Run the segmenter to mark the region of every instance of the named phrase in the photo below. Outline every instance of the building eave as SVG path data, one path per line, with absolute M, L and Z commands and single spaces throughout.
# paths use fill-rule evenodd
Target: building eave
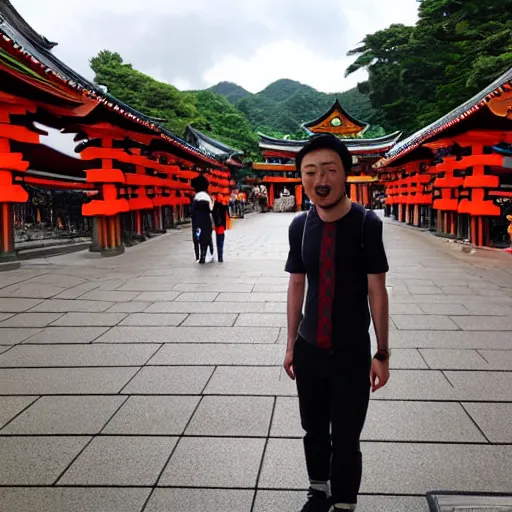
M 57 45 L 57 43 L 49 41 L 48 39 L 35 31 L 24 19 L 17 11 L 9 0 L 0 0 L 0 24 L 7 20 L 11 26 L 17 27 L 20 31 L 24 32 L 29 36 L 33 43 L 39 47 L 49 51 Z
M 399 130 L 380 137 L 374 138 L 339 138 L 348 147 L 383 147 L 385 146 L 390 147 L 398 141 L 402 134 Z M 259 132 L 260 140 L 260 147 L 264 147 L 265 143 L 282 148 L 286 148 L 290 151 L 294 148 L 298 148 L 299 151 L 308 141 L 308 139 L 296 140 L 279 139 L 271 137 Z
M 396 142 L 402 133 L 396 132 L 388 136 L 375 139 L 341 139 L 351 153 L 362 153 L 370 151 L 377 152 L 384 152 L 390 149 Z M 282 141 L 277 139 L 272 140 L 268 139 L 266 142 L 260 142 L 259 146 L 261 150 L 280 151 L 290 153 L 298 153 L 307 141 L 290 141 L 293 143 L 288 144 L 289 141 Z
M 307 133 L 312 133 L 310 128 L 318 125 L 324 122 L 333 112 L 337 110 L 344 116 L 352 123 L 357 126 L 361 128 L 361 134 L 369 128 L 369 124 L 361 121 L 357 119 L 348 113 L 342 106 L 337 98 L 328 110 L 316 119 L 308 122 L 303 123 L 301 126 Z

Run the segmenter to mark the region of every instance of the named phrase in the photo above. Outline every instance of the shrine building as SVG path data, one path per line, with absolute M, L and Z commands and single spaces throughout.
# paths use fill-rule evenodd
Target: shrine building
M 399 221 L 435 232 L 440 235 L 457 240 L 467 241 L 476 246 L 492 246 L 498 248 L 508 248 L 512 242 L 507 231 L 507 216 L 512 214 L 512 68 L 475 96 L 441 118 L 397 144 L 381 159 L 373 165 L 386 191 L 386 214 L 393 216 Z
M 373 191 L 380 187 L 378 174 L 372 167 L 396 142 L 400 136 L 400 132 L 395 132 L 379 138 L 365 138 L 364 134 L 370 126 L 356 119 L 344 110 L 340 103 L 337 99 L 330 108 L 318 118 L 312 121 L 303 123 L 301 127 L 308 137 L 319 133 L 331 133 L 341 138 L 346 145 L 353 158 L 353 165 L 352 174 L 348 177 L 349 189 L 349 194 L 352 200 L 371 208 L 372 204 Z M 295 157 L 307 141 L 307 138 L 302 140 L 278 139 L 260 133 L 260 141 L 259 146 L 262 151 L 265 161 L 260 163 L 254 163 L 252 169 L 258 177 L 258 181 L 266 186 L 268 190 L 268 204 L 271 208 L 285 186 L 292 191 L 295 197 L 297 211 L 301 210 L 305 202 L 300 174 L 295 168 Z

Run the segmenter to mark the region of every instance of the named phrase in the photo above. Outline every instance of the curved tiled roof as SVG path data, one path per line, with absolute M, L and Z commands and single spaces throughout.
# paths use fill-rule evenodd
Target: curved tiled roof
M 219 141 L 208 136 L 202 132 L 194 128 L 190 125 L 188 125 L 186 131 L 186 137 L 190 135 L 196 140 L 199 145 L 202 141 L 216 150 L 215 153 L 216 155 L 226 157 L 232 157 L 241 156 L 244 154 L 243 151 L 238 150 L 231 147 Z
M 313 127 L 324 122 L 331 114 L 337 110 L 351 122 L 355 125 L 361 128 L 361 130 L 363 133 L 369 128 L 369 124 L 364 122 L 360 121 L 351 115 L 343 108 L 338 99 L 336 99 L 332 106 L 322 115 L 316 119 L 302 124 L 301 127 L 308 133 L 313 133 L 309 128 Z
M 395 143 L 402 134 L 398 131 L 381 137 L 368 139 L 362 138 L 345 138 L 341 139 L 348 149 L 354 151 L 382 150 L 383 151 L 387 149 Z M 298 152 L 308 141 L 308 139 L 300 140 L 295 140 L 279 139 L 268 136 L 262 133 L 258 133 L 261 140 L 259 145 L 261 149 L 266 149 L 279 150 L 291 152 Z

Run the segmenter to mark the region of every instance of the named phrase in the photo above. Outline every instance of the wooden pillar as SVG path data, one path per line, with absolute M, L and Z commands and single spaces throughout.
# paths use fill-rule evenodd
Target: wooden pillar
M 107 249 L 106 226 L 106 221 L 104 216 L 98 216 L 100 217 L 96 217 L 97 227 L 98 238 L 98 242 L 100 247 L 100 251 L 103 251 Z
M 154 207 L 152 211 L 153 223 L 153 231 L 159 231 L 159 223 L 157 207 Z
M 350 199 L 354 202 L 358 202 L 357 193 L 357 184 L 351 183 L 350 186 Z
M 164 208 L 161 206 L 158 207 L 160 222 L 160 228 L 164 233 L 166 232 L 165 225 L 164 212 Z M 183 207 L 183 212 L 184 210 L 184 205 Z
M 450 233 L 451 235 L 456 236 L 457 234 L 457 215 L 455 212 L 451 212 L 450 217 Z
M 410 205 L 408 204 L 406 204 L 404 205 L 405 209 L 405 223 L 409 225 L 410 223 L 411 225 L 410 216 Z
M 142 236 L 143 235 L 142 228 L 142 221 L 141 212 L 142 211 L 138 210 L 136 211 L 135 212 L 135 217 L 136 233 L 138 236 Z
M 484 245 L 484 239 L 483 234 L 484 236 L 483 229 L 483 219 L 480 215 L 478 218 L 478 232 L 477 245 L 480 247 Z
M 419 206 L 420 205 L 416 204 L 414 206 L 414 221 L 413 219 L 414 226 L 419 227 L 420 225 L 420 221 Z
M 441 210 L 437 210 L 437 217 L 436 228 L 437 232 L 443 232 L 443 213 Z
M 122 245 L 121 236 L 120 215 L 116 214 L 108 217 L 104 216 L 98 217 L 99 223 L 98 221 L 100 243 L 102 256 L 112 256 L 120 254 L 124 252 L 124 245 Z
M 11 203 L 0 203 L 0 270 L 14 270 L 20 266 L 15 249 L 14 220 L 13 207 Z
M 93 217 L 92 220 L 92 242 L 90 248 L 89 246 L 89 251 L 92 252 L 100 252 L 101 248 L 100 239 L 99 217 Z
M 369 205 L 369 201 L 368 184 L 363 184 L 361 185 L 362 189 L 362 202 L 363 206 Z
M 297 211 L 301 211 L 302 205 L 302 192 L 303 192 L 301 184 L 295 186 L 295 193 L 296 207 Z
M 471 243 L 475 245 L 477 244 L 477 221 L 476 217 L 471 216 Z

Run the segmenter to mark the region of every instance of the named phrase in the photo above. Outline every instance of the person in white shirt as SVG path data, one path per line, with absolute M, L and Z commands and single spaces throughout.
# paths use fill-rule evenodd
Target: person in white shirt
M 191 183 L 196 193 L 192 205 L 192 225 L 194 245 L 196 257 L 200 264 L 206 263 L 206 257 L 208 249 L 213 244 L 212 237 L 213 224 L 211 215 L 214 207 L 214 201 L 208 193 L 208 189 L 209 183 L 207 179 L 202 176 L 197 177 Z

